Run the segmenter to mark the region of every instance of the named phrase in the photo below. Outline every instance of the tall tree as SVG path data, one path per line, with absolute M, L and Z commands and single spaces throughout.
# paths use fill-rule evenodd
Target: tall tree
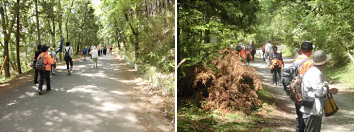
M 17 59 L 18 73 L 21 74 L 22 72 L 21 68 L 20 55 L 20 0 L 17 0 L 16 7 L 17 24 L 16 40 L 16 49 Z
M 40 33 L 39 17 L 38 12 L 38 0 L 35 0 L 35 6 L 36 16 L 37 30 L 38 44 L 41 44 Z
M 5 15 L 5 12 L 6 6 L 4 2 L 2 2 L 2 6 L 0 7 L 0 11 L 2 22 L 2 29 L 4 37 L 4 60 L 6 56 L 7 57 L 6 61 L 3 63 L 5 63 L 4 67 L 5 73 L 5 77 L 10 77 L 10 64 L 9 47 L 9 43 L 11 38 L 11 34 L 13 31 L 13 27 L 16 19 L 15 14 L 17 13 L 14 13 L 14 16 L 12 20 L 10 25 L 7 25 L 10 23 L 8 18 L 9 17 Z

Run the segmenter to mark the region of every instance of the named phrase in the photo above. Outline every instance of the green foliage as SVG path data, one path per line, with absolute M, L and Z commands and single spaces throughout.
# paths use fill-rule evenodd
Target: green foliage
M 344 86 L 346 87 L 354 89 L 354 84 L 353 80 L 354 76 L 354 63 L 349 63 L 349 64 L 341 66 L 335 66 L 329 67 L 324 69 L 323 74 L 326 77 L 332 79 L 341 83 L 343 83 L 348 86 Z

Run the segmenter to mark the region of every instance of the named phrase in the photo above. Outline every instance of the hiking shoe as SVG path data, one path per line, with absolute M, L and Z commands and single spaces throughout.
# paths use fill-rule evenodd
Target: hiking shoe
M 51 89 L 47 89 L 47 91 L 51 91 Z
M 35 81 L 34 84 L 38 84 L 38 81 Z
M 38 94 L 41 95 L 42 94 L 42 90 L 38 90 Z

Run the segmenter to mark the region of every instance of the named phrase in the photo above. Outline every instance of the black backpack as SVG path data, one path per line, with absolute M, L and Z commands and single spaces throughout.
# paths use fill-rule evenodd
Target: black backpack
M 64 50 L 65 52 L 64 59 L 65 61 L 69 61 L 71 57 L 70 58 L 69 52 L 71 47 L 69 47 L 68 51 Z
M 38 70 L 42 70 L 45 69 L 46 64 L 45 66 L 44 61 L 44 56 L 47 55 L 46 53 L 45 55 L 41 56 L 39 56 L 39 57 L 35 64 L 35 68 Z

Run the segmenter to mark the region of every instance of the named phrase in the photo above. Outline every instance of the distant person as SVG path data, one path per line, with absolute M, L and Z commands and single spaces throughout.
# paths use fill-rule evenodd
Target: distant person
M 281 82 L 281 70 L 283 66 L 284 68 L 284 63 L 282 57 L 282 53 L 278 53 L 277 48 L 277 46 L 273 46 L 273 52 L 271 52 L 270 57 L 271 63 L 270 70 L 271 68 L 271 73 L 273 73 L 273 84 L 275 85 L 279 85 L 283 84 Z
M 251 52 L 252 50 L 252 48 L 249 43 L 245 46 L 245 60 L 247 61 L 248 65 L 250 61 L 253 60 Z
M 43 69 L 39 69 L 40 75 L 40 80 L 38 90 L 38 92 L 41 96 L 42 92 L 42 87 L 44 83 L 44 79 L 45 81 L 46 79 L 47 91 L 50 91 L 51 89 L 50 81 L 50 77 L 51 65 L 54 64 L 54 60 L 48 53 L 48 48 L 45 44 L 43 47 L 42 45 L 42 53 L 38 56 L 37 61 L 41 62 L 41 58 L 42 60 L 42 61 L 45 66 L 45 68 Z
M 48 52 L 51 57 L 53 58 L 54 62 L 51 66 L 51 71 L 52 75 L 55 75 L 56 68 L 56 64 L 57 60 L 56 52 L 55 52 L 53 47 L 51 47 L 49 52 Z
M 105 45 L 103 48 L 103 54 L 106 55 L 107 51 L 107 49 Z
M 307 70 L 303 77 L 301 86 L 303 91 L 303 93 L 302 94 L 314 99 L 314 101 L 312 107 L 310 106 L 301 106 L 300 110 L 302 113 L 302 118 L 304 119 L 305 125 L 304 131 L 307 132 L 320 132 L 321 130 L 321 126 L 324 108 L 325 97 L 328 93 L 335 94 L 338 92 L 338 89 L 334 88 L 329 89 L 329 87 L 326 82 L 323 81 L 324 79 L 322 72 L 322 71 L 326 66 L 327 62 L 332 58 L 328 55 L 326 55 L 324 51 L 320 50 L 313 52 L 313 66 Z
M 113 50 L 112 46 L 110 46 L 109 49 L 110 54 L 112 54 Z
M 233 50 L 233 44 L 230 44 L 230 49 Z
M 262 56 L 264 62 L 265 60 L 265 48 L 266 44 L 263 44 L 262 47 Z
M 40 45 L 37 45 L 37 50 L 34 55 L 33 58 L 34 59 L 33 66 L 35 65 L 38 57 L 42 52 L 42 45 L 38 44 Z M 34 80 L 34 84 L 38 84 L 38 78 L 39 70 L 35 68 Z
M 73 68 L 73 60 L 72 62 L 73 49 L 70 45 L 70 42 L 66 42 L 66 46 L 64 50 L 64 59 L 66 62 L 67 67 L 67 71 L 70 72 Z M 69 62 L 70 64 L 70 70 L 69 67 Z
M 269 56 L 270 54 L 271 51 L 272 53 L 272 45 L 270 40 L 268 40 L 268 42 L 265 47 L 265 59 L 268 65 L 272 64 L 270 62 Z
M 86 60 L 86 58 L 88 51 L 86 47 L 84 47 L 82 51 L 82 55 L 84 56 L 84 60 Z
M 301 50 L 297 50 L 299 49 L 297 48 L 294 49 L 295 54 L 293 60 L 294 58 L 293 62 L 296 60 L 299 55 L 301 55 Z
M 251 53 L 253 60 L 254 62 L 255 60 L 254 56 L 256 53 L 256 48 L 254 43 L 253 41 L 251 46 L 252 50 Z
M 101 47 L 99 45 L 97 48 L 98 52 L 98 56 L 102 55 L 101 54 Z
M 93 48 L 90 53 L 92 56 L 94 68 L 97 68 L 98 55 L 98 51 L 96 47 L 94 45 Z

